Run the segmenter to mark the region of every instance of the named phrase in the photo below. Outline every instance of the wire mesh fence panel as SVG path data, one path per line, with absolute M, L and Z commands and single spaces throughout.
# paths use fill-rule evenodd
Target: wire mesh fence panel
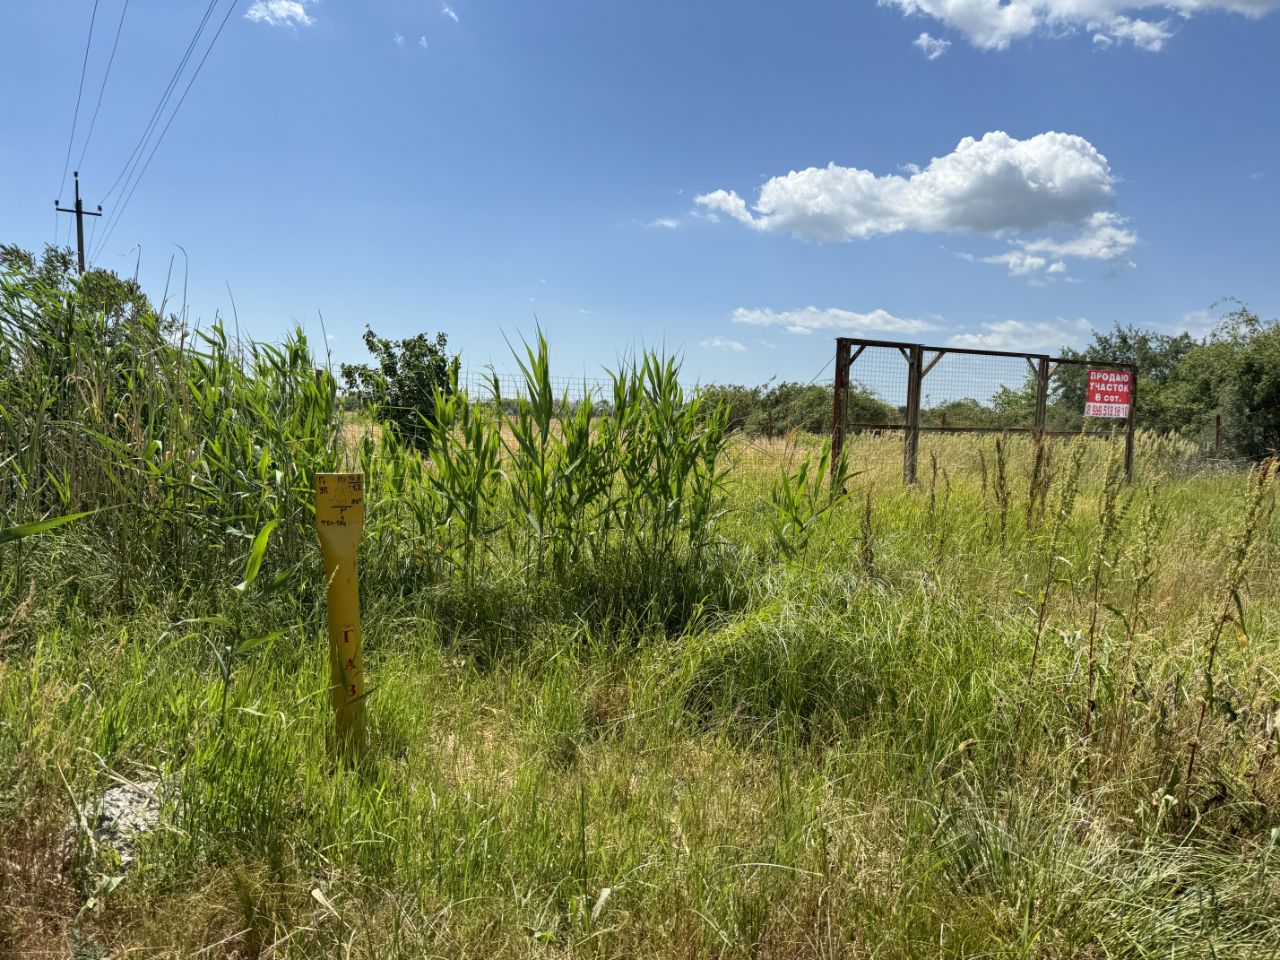
M 964 353 L 926 353 L 922 369 L 918 476 L 933 480 L 940 471 L 947 479 L 963 477 L 985 478 L 993 490 L 1011 490 L 1015 481 L 1012 472 L 1021 470 L 1023 461 L 1033 456 L 1032 437 L 1036 424 L 1037 367 L 1022 356 L 992 356 Z
M 933 432 L 951 430 L 1032 430 L 1035 426 L 1037 368 L 1024 357 L 991 356 L 951 353 L 929 355 L 927 351 L 922 379 L 920 421 L 922 430 Z
M 870 345 L 852 357 L 849 370 L 849 392 L 845 407 L 847 427 L 852 431 L 875 430 L 887 427 L 900 427 L 905 424 L 907 411 L 908 361 L 899 348 Z
M 849 354 L 848 380 L 843 399 L 844 438 L 840 443 L 833 443 L 846 459 L 855 478 L 863 483 L 875 483 L 901 476 L 909 401 L 910 366 L 908 357 L 899 347 L 867 344 Z
M 1132 476 L 1135 424 L 1132 399 L 1137 369 L 1124 363 L 1087 364 L 1037 354 L 843 338 L 836 338 L 835 408 L 842 413 L 833 425 L 832 444 L 852 459 L 857 449 L 853 443 L 860 431 L 898 432 L 901 436 L 902 480 L 916 483 L 922 461 L 934 472 L 942 459 L 945 470 L 986 470 L 993 457 L 1004 463 L 1018 436 L 1031 442 L 1037 458 L 1045 456 L 1044 440 L 1051 435 L 1085 430 L 1103 439 L 1123 434 L 1125 473 Z M 873 458 L 868 451 L 865 459 L 878 467 L 892 459 L 883 445 Z

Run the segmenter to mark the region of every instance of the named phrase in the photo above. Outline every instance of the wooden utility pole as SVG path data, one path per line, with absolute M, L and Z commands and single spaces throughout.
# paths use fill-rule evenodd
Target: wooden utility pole
M 59 201 L 55 200 L 55 207 L 58 212 L 74 213 L 76 217 L 78 258 L 79 273 L 83 274 L 85 270 L 84 216 L 102 216 L 102 207 L 99 203 L 96 212 L 84 210 L 79 188 L 78 171 L 74 171 L 75 185 L 75 206 L 71 209 L 59 207 Z

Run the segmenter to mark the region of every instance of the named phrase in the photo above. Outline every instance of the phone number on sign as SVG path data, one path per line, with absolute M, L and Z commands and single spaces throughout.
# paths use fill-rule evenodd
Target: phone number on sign
M 1094 417 L 1117 417 L 1124 418 L 1128 416 L 1129 410 L 1129 404 L 1111 403 L 1095 403 L 1091 402 L 1086 404 L 1085 416 Z

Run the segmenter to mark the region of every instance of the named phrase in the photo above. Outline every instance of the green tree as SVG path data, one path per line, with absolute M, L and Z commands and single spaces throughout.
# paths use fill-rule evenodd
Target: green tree
M 1062 352 L 1063 358 L 1084 360 L 1086 364 L 1063 364 L 1053 376 L 1050 400 L 1054 407 L 1052 419 L 1059 428 L 1073 429 L 1083 417 L 1089 360 L 1136 364 L 1138 368 L 1136 412 L 1140 426 L 1161 431 L 1175 431 L 1187 428 L 1190 421 L 1203 417 L 1205 411 L 1187 409 L 1183 393 L 1177 385 L 1181 375 L 1183 361 L 1199 344 L 1189 333 L 1172 335 L 1141 329 L 1132 325 L 1124 326 L 1117 323 L 1112 332 L 1094 332 L 1093 342 L 1080 351 L 1065 347 Z
M 718 385 L 712 384 L 700 391 L 707 402 L 707 410 L 713 410 L 722 407 L 727 411 L 727 427 L 730 431 L 745 430 L 750 419 L 761 409 L 762 401 L 761 396 L 762 388 L 730 384 Z
M 1216 412 L 1222 415 L 1225 441 L 1229 451 L 1239 456 L 1258 458 L 1280 447 L 1280 323 L 1263 321 L 1243 304 L 1237 303 L 1235 308 L 1223 318 L 1208 339 L 1188 353 L 1180 365 L 1170 389 L 1169 407 L 1182 413 L 1187 428 L 1205 425 Z
M 447 353 L 447 335 L 438 332 L 433 339 L 424 332 L 402 340 L 392 340 L 380 337 L 367 326 L 363 342 L 376 361 L 375 367 L 363 364 L 342 364 L 340 369 L 348 394 L 395 428 L 402 438 L 422 450 L 430 449 L 431 425 L 436 422 L 437 396 L 449 397 L 456 391 L 459 359 Z

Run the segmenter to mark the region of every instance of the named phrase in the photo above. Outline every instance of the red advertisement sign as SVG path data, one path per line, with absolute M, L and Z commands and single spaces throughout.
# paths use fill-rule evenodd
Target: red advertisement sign
M 1129 416 L 1132 392 L 1132 371 L 1115 369 L 1089 369 L 1085 409 L 1085 415 L 1089 417 L 1102 417 L 1125 418 Z

